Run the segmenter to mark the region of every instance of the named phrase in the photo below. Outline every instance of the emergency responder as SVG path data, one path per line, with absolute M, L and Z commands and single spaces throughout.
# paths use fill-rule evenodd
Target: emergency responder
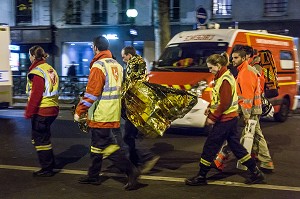
M 56 72 L 53 67 L 46 63 L 46 59 L 48 58 L 48 54 L 44 50 L 42 47 L 36 45 L 29 49 L 29 58 L 32 64 L 29 68 L 29 71 L 27 77 L 27 93 L 29 96 L 27 105 L 24 116 L 27 119 L 31 118 L 32 132 L 32 142 L 36 149 L 40 165 L 41 165 L 41 170 L 33 172 L 33 176 L 38 177 L 51 177 L 56 173 L 53 171 L 55 164 L 54 156 L 50 139 L 51 135 L 50 127 L 56 118 L 59 112 L 58 100 L 59 78 Z
M 92 164 L 89 168 L 88 175 L 79 179 L 79 183 L 84 184 L 92 184 L 97 185 L 101 184 L 100 177 L 99 175 L 101 170 L 103 158 L 109 158 L 121 171 L 126 173 L 128 178 L 128 183 L 124 186 L 125 190 L 132 190 L 136 189 L 138 184 L 137 179 L 139 175 L 139 171 L 130 161 L 126 156 L 126 153 L 121 145 L 120 140 L 122 141 L 120 128 L 121 106 L 122 67 L 112 56 L 111 52 L 108 50 L 109 44 L 108 40 L 102 36 L 94 38 L 92 48 L 95 55 L 90 64 L 90 73 L 84 96 L 77 106 L 74 115 L 74 120 L 78 121 L 87 115 L 87 123 L 89 127 L 88 131 L 91 135 L 91 156 Z
M 264 175 L 258 168 L 255 161 L 241 144 L 237 129 L 238 115 L 238 99 L 235 79 L 234 77 L 227 68 L 229 62 L 227 53 L 223 52 L 220 56 L 219 54 L 214 54 L 208 57 L 206 61 L 209 69 L 215 76 L 215 84 L 212 93 L 212 100 L 209 106 L 205 112 L 207 116 L 206 125 L 213 125 L 211 132 L 210 132 L 204 145 L 199 165 L 200 169 L 197 175 L 191 178 L 185 179 L 185 184 L 188 185 L 194 186 L 207 184 L 206 176 L 210 169 L 211 164 L 216 154 L 220 149 L 226 139 L 235 156 L 239 159 L 241 163 L 247 167 L 251 173 L 250 179 L 245 180 L 247 184 L 263 183 L 265 179 Z
M 253 55 L 253 51 L 252 47 L 248 46 L 244 46 L 244 50 L 237 50 L 232 52 L 232 58 L 233 66 L 238 68 L 238 72 L 237 81 L 238 89 L 239 103 L 241 110 L 242 115 L 246 124 L 249 118 L 258 122 L 255 127 L 255 131 L 252 151 L 253 155 L 255 154 L 260 162 L 260 166 L 261 170 L 267 173 L 272 172 L 274 168 L 274 165 L 270 155 L 268 147 L 260 126 L 260 116 L 262 113 L 262 104 L 261 95 L 263 90 L 260 84 L 260 73 L 254 67 L 250 66 L 248 62 Z M 244 128 L 242 135 L 245 131 Z
M 141 173 L 146 173 L 150 171 L 156 164 L 160 157 L 154 154 L 149 150 L 140 150 L 136 148 L 135 140 L 138 136 L 138 130 L 131 122 L 127 117 L 126 113 L 122 113 L 125 120 L 125 130 L 123 138 L 128 147 L 129 155 L 128 155 L 133 164 L 141 169 Z M 138 80 L 142 80 L 147 81 L 147 72 L 146 63 L 141 56 L 136 53 L 136 49 L 131 46 L 127 46 L 122 49 L 121 54 L 123 61 L 127 64 L 123 88 L 123 93 L 130 87 L 130 84 L 134 84 L 134 82 Z M 123 107 L 123 110 L 125 112 L 126 107 Z M 123 106 L 126 104 L 123 102 Z M 124 93 L 122 94 L 124 97 Z
M 238 85 L 238 88 L 243 89 L 247 89 L 248 92 L 238 93 L 240 99 L 247 99 L 250 95 L 251 99 L 254 95 L 256 87 L 251 87 L 251 81 L 249 81 L 248 76 L 253 78 L 252 84 L 254 81 L 256 86 L 257 84 L 260 91 L 261 97 L 264 90 L 262 84 L 264 84 L 264 78 L 263 74 L 261 67 L 258 65 L 259 59 L 258 55 L 252 60 L 254 54 L 254 50 L 251 46 L 241 45 L 237 45 L 233 47 L 232 58 L 234 53 L 244 51 L 244 61 L 247 66 L 239 67 L 243 63 L 237 62 L 232 60 L 234 67 L 238 70 L 237 77 L 243 78 L 244 81 Z M 255 127 L 255 131 L 253 145 L 251 155 L 256 158 L 260 161 L 260 166 L 262 171 L 266 173 L 270 173 L 274 170 L 274 165 L 270 155 L 266 141 L 262 133 L 260 126 L 259 120 L 261 113 L 261 108 L 258 107 L 262 104 L 261 102 L 259 106 L 250 106 L 254 109 L 252 110 L 250 119 L 253 119 L 257 121 L 257 123 Z M 220 170 L 224 169 L 225 160 L 228 157 L 230 150 L 228 150 L 228 146 L 223 146 L 222 150 L 219 154 L 214 162 L 216 164 L 212 166 Z M 248 101 L 246 100 L 240 100 L 239 104 L 242 111 L 246 105 L 243 103 Z M 257 82 L 257 77 L 259 80 L 259 85 Z M 255 100 L 250 99 L 252 103 Z M 244 135 L 245 127 L 242 134 Z M 255 66 L 251 66 L 249 62 Z M 243 71 L 240 75 L 239 72 Z M 241 77 L 242 73 L 244 77 Z M 249 95 L 249 92 L 253 93 Z M 248 68 L 250 70 L 245 70 Z M 244 111 L 240 113 L 244 113 Z M 248 115 L 245 116 L 248 117 Z
M 251 46 L 245 45 L 235 45 L 233 49 L 232 53 L 239 50 L 244 50 L 246 53 L 246 59 L 250 66 L 252 66 L 257 70 L 255 71 L 254 69 L 254 71 L 257 75 L 259 79 L 260 83 L 261 92 L 263 95 L 264 89 L 264 85 L 265 81 L 262 68 L 259 64 L 260 60 L 259 54 L 254 56 L 255 53 L 253 48 Z M 237 67 L 235 67 L 236 69 L 237 71 Z

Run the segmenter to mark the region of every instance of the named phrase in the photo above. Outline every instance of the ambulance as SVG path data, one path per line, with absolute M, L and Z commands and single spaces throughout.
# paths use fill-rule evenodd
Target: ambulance
M 268 33 L 267 31 L 253 31 L 238 29 L 206 29 L 200 30 L 185 31 L 177 34 L 170 40 L 163 52 L 158 61 L 153 62 L 152 68 L 149 74 L 149 81 L 158 84 L 179 89 L 191 90 L 197 93 L 198 97 L 198 104 L 187 114 L 182 118 L 175 120 L 171 126 L 192 127 L 203 127 L 206 119 L 204 112 L 211 100 L 214 75 L 210 73 L 207 67 L 206 62 L 207 57 L 215 53 L 219 54 L 226 51 L 230 55 L 233 47 L 237 44 L 247 45 L 252 46 L 256 51 L 265 50 L 271 50 L 276 64 L 279 86 L 279 96 L 269 99 L 274 108 L 274 113 L 273 117 L 277 121 L 283 122 L 287 119 L 289 112 L 297 108 L 298 77 L 299 77 L 298 67 L 299 67 L 297 50 L 294 43 L 294 38 L 292 37 Z
M 10 59 L 10 52 L 9 48 L 10 40 L 10 30 L 8 26 L 6 25 L 0 25 L 0 39 L 1 43 L 0 48 L 0 108 L 5 108 L 9 107 L 12 103 L 12 75 L 9 61 Z

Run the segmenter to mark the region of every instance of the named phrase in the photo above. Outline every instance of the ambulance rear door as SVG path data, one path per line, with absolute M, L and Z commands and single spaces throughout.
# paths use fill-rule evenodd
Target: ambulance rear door
M 9 27 L 4 25 L 0 25 L 0 53 L 0 108 L 5 108 L 11 105 L 12 103 L 12 77 L 11 70 L 9 62 L 10 56 L 9 46 L 10 42 L 10 32 Z

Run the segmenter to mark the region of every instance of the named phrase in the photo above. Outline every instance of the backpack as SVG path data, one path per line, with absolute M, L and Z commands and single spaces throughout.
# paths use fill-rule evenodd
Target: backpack
M 264 96 L 267 98 L 271 98 L 276 97 L 279 95 L 278 90 L 279 89 L 278 80 L 277 71 L 274 59 L 272 54 L 271 51 L 267 50 L 261 50 L 260 52 L 259 50 L 260 62 L 261 63 L 259 63 L 262 68 L 263 74 L 265 79 L 264 88 Z

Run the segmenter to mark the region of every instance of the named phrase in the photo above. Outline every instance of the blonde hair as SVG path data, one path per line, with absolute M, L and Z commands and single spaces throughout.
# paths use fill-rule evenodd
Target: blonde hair
M 211 65 L 218 66 L 218 64 L 222 66 L 228 66 L 229 64 L 229 57 L 227 53 L 225 52 L 224 52 L 220 54 L 213 54 L 209 56 L 206 60 L 206 63 L 213 64 Z

